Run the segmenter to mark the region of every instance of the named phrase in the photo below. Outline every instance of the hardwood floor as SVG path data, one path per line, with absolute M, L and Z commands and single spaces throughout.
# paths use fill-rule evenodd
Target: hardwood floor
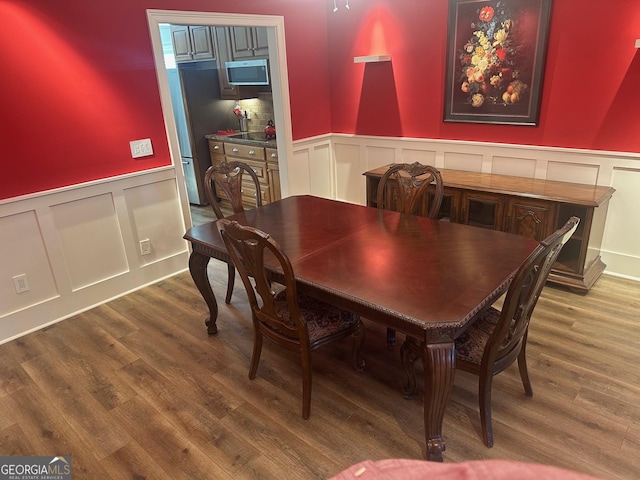
M 192 217 L 192 224 L 197 225 L 211 221 L 216 220 L 216 217 L 213 210 L 209 205 L 201 206 L 194 205 L 190 205 L 190 209 Z M 219 204 L 220 207 L 224 215 L 228 215 L 232 213 L 230 209 L 223 204 Z
M 238 278 L 231 306 L 220 302 L 219 335 L 209 337 L 203 324 L 207 308 L 186 272 L 0 346 L 0 455 L 72 455 L 75 479 L 252 479 L 257 478 L 326 479 L 360 460 L 398 457 L 422 459 L 424 451 L 421 385 L 416 399 L 407 402 L 401 395 L 402 378 L 399 350 L 387 350 L 385 329 L 367 321 L 367 340 L 362 351 L 368 365 L 362 374 L 355 373 L 350 364 L 350 340 L 315 351 L 311 419 L 301 419 L 301 378 L 296 356 L 266 342 L 256 380 L 247 379 L 252 342 L 252 330 L 245 293 Z M 528 357 L 535 396 L 525 397 L 515 365 L 495 378 L 493 401 L 495 448 L 487 449 L 481 441 L 475 377 L 459 371 L 445 417 L 446 462 L 485 459 L 505 459 L 550 464 L 587 473 L 606 479 L 637 479 L 640 475 L 640 284 L 604 275 L 586 297 L 550 287 L 544 289 L 530 329 Z M 226 287 L 227 267 L 212 261 L 208 271 L 219 301 Z

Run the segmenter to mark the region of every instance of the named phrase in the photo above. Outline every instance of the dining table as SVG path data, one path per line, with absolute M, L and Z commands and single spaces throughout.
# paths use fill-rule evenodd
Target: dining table
M 442 461 L 445 448 L 443 421 L 455 374 L 455 340 L 477 317 L 478 313 L 487 308 L 505 292 L 519 267 L 539 243 L 533 239 L 514 234 L 390 211 L 308 195 L 288 197 L 226 218 L 266 231 L 280 245 L 291 261 L 300 292 L 313 296 L 405 334 L 417 359 L 423 361 L 425 453 L 426 460 Z M 218 307 L 207 273 L 208 262 L 212 258 L 229 263 L 231 259 L 227 253 L 215 221 L 190 227 L 184 237 L 192 245 L 188 266 L 193 280 L 210 311 L 205 323 L 209 334 L 217 334 Z M 282 272 L 267 259 L 266 266 L 272 279 L 277 282 Z M 410 391 L 412 369 L 406 366 Z

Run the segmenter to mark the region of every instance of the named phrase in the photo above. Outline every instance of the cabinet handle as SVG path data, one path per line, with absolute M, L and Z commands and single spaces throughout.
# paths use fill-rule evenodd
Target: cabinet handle
M 255 151 L 253 150 L 249 150 L 248 154 L 251 155 L 255 155 Z
M 220 147 L 217 145 L 216 145 L 212 148 L 215 150 L 219 150 Z
M 272 153 L 271 156 L 271 158 L 277 158 L 277 154 L 276 153 Z
M 232 152 L 237 153 L 239 151 L 238 148 L 234 148 L 236 147 L 232 148 Z

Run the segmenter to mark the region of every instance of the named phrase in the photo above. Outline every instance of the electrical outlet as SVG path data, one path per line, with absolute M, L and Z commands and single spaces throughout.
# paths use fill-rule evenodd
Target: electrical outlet
M 28 280 L 27 274 L 22 274 L 12 277 L 14 285 L 15 290 L 17 294 L 27 292 L 31 289 Z
M 151 254 L 151 244 L 149 239 L 145 239 L 140 241 L 140 247 L 141 255 L 147 255 Z
M 130 142 L 130 146 L 132 158 L 138 158 L 153 155 L 153 150 L 151 140 L 147 138 L 148 139 L 136 140 Z

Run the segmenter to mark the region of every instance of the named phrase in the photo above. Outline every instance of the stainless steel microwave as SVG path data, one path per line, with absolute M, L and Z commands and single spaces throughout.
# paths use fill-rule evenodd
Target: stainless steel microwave
M 225 62 L 225 66 L 228 82 L 232 85 L 269 85 L 268 59 L 253 59 L 251 60 L 235 61 Z

